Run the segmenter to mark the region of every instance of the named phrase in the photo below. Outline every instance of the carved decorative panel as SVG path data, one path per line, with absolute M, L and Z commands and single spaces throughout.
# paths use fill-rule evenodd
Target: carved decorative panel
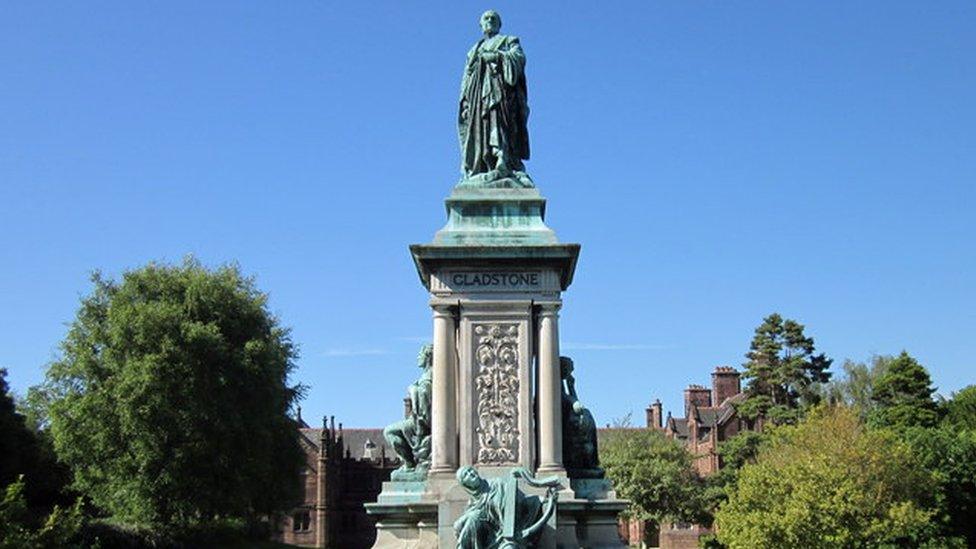
M 502 464 L 516 462 L 519 456 L 519 368 L 518 325 L 507 323 L 474 325 L 476 366 L 475 383 L 477 422 L 477 462 L 487 464 Z

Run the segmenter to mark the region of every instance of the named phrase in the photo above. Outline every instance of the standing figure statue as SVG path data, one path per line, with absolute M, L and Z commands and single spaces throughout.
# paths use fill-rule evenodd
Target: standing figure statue
M 596 423 L 590 411 L 580 402 L 575 387 L 574 366 L 572 358 L 562 356 L 560 360 L 561 377 L 564 387 L 562 393 L 563 456 L 568 475 L 572 478 L 604 478 L 604 471 L 599 464 Z
M 557 476 L 537 480 L 523 468 L 516 468 L 510 471 L 509 475 L 485 480 L 472 466 L 464 466 L 457 471 L 457 479 L 471 497 L 469 505 L 453 525 L 457 541 L 456 549 L 523 549 L 534 546 L 537 537 L 555 511 L 560 482 Z M 538 496 L 527 496 L 517 488 L 519 478 L 534 487 L 547 489 L 544 500 Z
M 524 73 L 525 57 L 517 37 L 499 34 L 501 19 L 497 12 L 489 10 L 482 14 L 480 21 L 484 36 L 469 50 L 462 80 L 459 104 L 459 135 L 462 157 L 462 186 L 499 187 L 534 187 L 532 181 L 524 171 L 523 161 L 529 158 L 527 87 Z
M 424 480 L 429 469 L 431 450 L 431 413 L 432 365 L 433 345 L 427 344 L 420 348 L 417 359 L 417 364 L 422 370 L 420 377 L 407 388 L 410 401 L 410 416 L 386 427 L 383 434 L 402 462 L 401 466 L 391 474 L 391 480 Z

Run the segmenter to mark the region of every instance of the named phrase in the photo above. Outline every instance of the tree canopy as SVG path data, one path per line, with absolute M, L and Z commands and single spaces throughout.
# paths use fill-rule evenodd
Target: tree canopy
M 874 547 L 890 545 L 918 546 L 930 541 L 933 534 L 930 518 L 934 515 L 932 492 L 936 485 L 933 476 L 917 465 L 908 446 L 888 432 L 865 429 L 855 412 L 845 407 L 817 407 L 798 425 L 781 426 L 772 431 L 770 442 L 762 447 L 756 463 L 744 465 L 726 503 L 716 513 L 717 539 L 730 548 L 827 547 Z
M 875 406 L 869 415 L 870 422 L 874 425 L 888 427 L 933 427 L 938 423 L 939 415 L 937 404 L 933 399 L 934 390 L 928 371 L 906 352 L 902 351 L 899 355 L 889 362 L 885 371 L 874 383 L 871 398 Z
M 0 368 L 0 489 L 10 484 L 32 467 L 32 463 L 37 459 L 37 442 L 31 431 L 26 426 L 24 417 L 17 412 L 13 397 L 9 391 L 9 386 L 6 380 L 7 373 L 6 369 Z
M 297 354 L 288 333 L 268 311 L 265 296 L 232 265 L 209 271 L 192 259 L 175 266 L 154 264 L 124 273 L 119 283 L 95 274 L 91 294 L 85 297 L 61 347 L 63 355 L 49 367 L 44 389 L 49 401 L 47 413 L 59 458 L 72 465 L 75 487 L 117 520 L 133 524 L 187 526 L 221 517 L 239 517 L 247 519 L 285 509 L 300 495 L 299 474 L 304 458 L 289 411 L 301 391 L 287 381 Z
M 669 521 L 702 522 L 706 520 L 703 502 L 703 484 L 692 464 L 692 455 L 678 442 L 667 438 L 659 432 L 649 429 L 620 428 L 608 431 L 600 443 L 600 461 L 620 497 L 631 500 L 631 512 L 642 520 L 649 520 L 659 524 Z
M 874 355 L 867 363 L 848 359 L 842 364 L 843 377 L 835 377 L 828 383 L 823 386 L 823 396 L 826 401 L 835 404 L 841 404 L 851 407 L 861 415 L 862 419 L 866 419 L 870 412 L 877 406 L 872 399 L 875 383 L 887 370 L 894 357 L 885 355 Z
M 828 381 L 830 377 L 828 370 L 832 361 L 822 353 L 816 354 L 813 338 L 804 335 L 804 326 L 793 320 L 782 318 L 779 314 L 773 313 L 765 318 L 756 330 L 746 357 L 748 361 L 743 366 L 745 370 L 742 377 L 748 382 L 745 401 L 737 406 L 740 416 L 751 421 L 761 417 L 776 423 L 790 423 L 798 418 L 801 405 L 814 404 L 819 401 L 819 385 Z
M 953 393 L 952 397 L 944 405 L 945 413 L 944 422 L 955 427 L 972 431 L 976 431 L 976 385 L 970 385 L 957 392 Z
M 933 517 L 933 523 L 944 536 L 965 539 L 968 547 L 976 547 L 976 431 L 961 430 L 954 426 L 945 425 L 933 428 L 908 427 L 898 430 L 899 437 L 909 445 L 917 468 L 931 472 L 935 479 L 937 487 L 933 492 L 937 514 Z

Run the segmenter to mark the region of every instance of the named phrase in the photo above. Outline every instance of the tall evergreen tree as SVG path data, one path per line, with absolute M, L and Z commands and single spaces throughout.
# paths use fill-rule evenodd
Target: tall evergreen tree
M 938 423 L 939 415 L 937 404 L 933 399 L 934 389 L 928 371 L 906 352 L 902 353 L 890 362 L 885 373 L 876 380 L 871 397 L 876 406 L 869 416 L 872 425 L 888 427 L 933 427 Z
M 746 420 L 766 419 L 775 423 L 792 423 L 797 419 L 801 406 L 814 404 L 820 400 L 818 386 L 830 379 L 829 367 L 832 361 L 822 353 L 816 354 L 813 338 L 804 335 L 804 326 L 793 320 L 783 318 L 776 312 L 765 318 L 760 326 L 756 328 L 744 368 L 743 378 L 748 382 L 746 400 L 738 406 L 739 412 Z

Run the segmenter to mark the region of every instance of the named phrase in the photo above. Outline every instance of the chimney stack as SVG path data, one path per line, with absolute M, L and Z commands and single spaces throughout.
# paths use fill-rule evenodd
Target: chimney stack
M 712 374 L 712 398 L 715 406 L 720 406 L 725 400 L 734 396 L 741 392 L 740 374 L 735 368 L 727 366 L 717 366 Z
M 692 384 L 684 391 L 685 403 L 685 417 L 690 417 L 692 407 L 711 407 L 712 403 L 712 398 L 711 390 L 701 385 Z
M 646 410 L 646 427 L 654 429 L 662 430 L 662 405 L 659 399 L 656 399 Z

